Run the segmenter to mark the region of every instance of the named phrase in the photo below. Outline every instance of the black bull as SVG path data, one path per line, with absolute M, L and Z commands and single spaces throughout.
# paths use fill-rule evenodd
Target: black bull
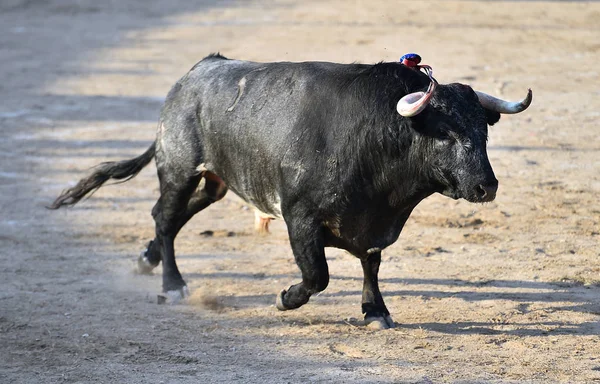
M 420 201 L 436 192 L 474 202 L 492 201 L 495 197 L 497 183 L 486 153 L 487 127 L 499 121 L 500 113 L 518 113 L 531 103 L 531 91 L 521 103 L 508 103 L 474 91 L 468 86 L 460 84 L 438 85 L 420 109 L 409 113 L 400 112 L 399 100 L 407 95 L 423 95 L 433 80 L 418 70 L 396 63 L 346 65 L 320 62 L 290 63 L 258 63 L 230 60 L 218 55 L 211 55 L 198 63 L 172 87 L 162 110 L 156 140 L 145 153 L 135 159 L 100 164 L 93 173 L 57 198 L 50 208 L 74 204 L 110 179 L 122 180 L 132 178 L 155 157 L 160 185 L 160 197 L 152 211 L 156 226 L 156 236 L 137 261 L 142 272 L 149 272 L 162 261 L 164 298 L 176 300 L 189 294 L 175 261 L 174 239 L 182 227 L 197 213 L 222 198 L 229 189 L 262 212 L 285 220 L 293 253 L 302 274 L 302 281 L 281 292 L 277 298 L 277 309 L 284 310 L 297 308 L 308 302 L 311 295 L 328 287 L 329 274 L 323 247 L 335 247 L 347 250 L 361 261 L 364 273 L 362 308 L 366 322 L 385 328 L 394 326 L 379 289 L 377 278 L 382 250 L 396 241 L 411 212 Z

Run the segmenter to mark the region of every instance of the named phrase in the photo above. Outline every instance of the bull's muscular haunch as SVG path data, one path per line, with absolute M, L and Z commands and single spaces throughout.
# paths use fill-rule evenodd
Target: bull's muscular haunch
M 520 103 L 509 103 L 475 91 L 464 84 L 436 84 L 424 73 L 399 63 L 381 63 L 373 65 L 315 62 L 293 63 L 259 63 L 231 60 L 219 55 L 211 55 L 201 61 L 173 86 L 162 109 L 156 140 L 144 154 L 131 160 L 103 163 L 89 176 L 57 198 L 51 208 L 74 204 L 111 178 L 121 180 L 133 177 L 156 156 L 161 196 L 152 211 L 156 226 L 156 237 L 142 254 L 137 264 L 146 273 L 163 261 L 163 290 L 168 299 L 179 299 L 188 293 L 175 261 L 174 240 L 179 231 L 195 214 L 222 198 L 228 188 L 269 217 L 282 217 L 287 225 L 291 247 L 303 279 L 277 296 L 277 309 L 284 310 L 297 308 L 308 302 L 311 295 L 328 287 L 329 273 L 323 247 L 335 247 L 347 250 L 361 261 L 364 273 L 362 308 L 367 323 L 385 328 L 394 326 L 379 290 L 377 277 L 383 249 L 396 241 L 411 212 L 420 201 L 436 192 L 456 199 L 463 198 L 475 204 L 495 199 L 498 184 L 486 153 L 487 128 L 499 120 L 501 113 L 517 113 L 529 107 L 532 92 Z

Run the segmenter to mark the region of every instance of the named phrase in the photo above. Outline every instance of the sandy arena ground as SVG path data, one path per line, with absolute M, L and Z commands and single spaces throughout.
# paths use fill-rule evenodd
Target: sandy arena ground
M 400 383 L 539 383 L 600 381 L 600 143 L 598 139 L 600 112 L 600 4 L 592 2 L 490 1 L 287 1 L 1 0 L 0 5 L 0 373 L 1 383 Z M 268 238 L 253 235 L 253 213 L 233 194 L 197 216 L 181 233 L 176 244 L 180 268 L 193 293 L 187 304 L 163 307 L 155 303 L 161 286 L 160 267 L 152 277 L 134 274 L 134 261 L 154 231 L 150 211 L 158 195 L 154 164 L 126 184 L 104 188 L 75 208 L 49 212 L 45 208 L 59 192 L 85 175 L 90 167 L 102 161 L 130 158 L 143 152 L 153 140 L 160 106 L 171 85 L 202 57 L 215 50 L 234 58 L 261 61 L 325 60 L 343 62 L 396 61 L 404 52 L 419 52 L 441 82 L 463 82 L 507 99 L 521 99 L 529 86 L 534 90 L 534 103 L 527 112 L 504 118 L 490 130 L 489 155 L 500 183 L 499 197 L 491 204 L 475 205 L 436 195 L 416 208 L 399 241 L 384 252 L 381 275 L 383 293 L 398 328 L 377 332 L 360 326 L 362 274 L 359 261 L 342 251 L 327 250 L 332 278 L 328 289 L 299 310 L 281 313 L 274 306 L 276 292 L 299 279 L 282 220 L 274 222 Z

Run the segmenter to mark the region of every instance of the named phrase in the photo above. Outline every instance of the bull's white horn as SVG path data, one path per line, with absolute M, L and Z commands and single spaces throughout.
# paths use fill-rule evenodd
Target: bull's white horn
M 531 103 L 532 99 L 532 92 L 529 88 L 526 98 L 521 101 L 517 102 L 511 102 L 500 99 L 479 91 L 475 91 L 477 95 L 482 106 L 488 109 L 504 114 L 515 114 L 523 111 L 528 108 Z
M 403 97 L 398 101 L 397 106 L 397 112 L 402 116 L 406 117 L 410 117 L 415 116 L 422 112 L 428 104 L 434 91 L 436 87 L 436 82 L 432 80 L 426 92 L 421 91 L 408 94 Z

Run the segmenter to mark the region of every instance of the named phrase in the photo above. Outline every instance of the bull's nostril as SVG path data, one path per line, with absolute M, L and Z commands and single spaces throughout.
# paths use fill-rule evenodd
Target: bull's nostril
M 476 187 L 476 192 L 479 198 L 483 201 L 491 201 L 495 198 L 498 186 L 497 185 L 490 185 L 486 186 L 484 185 L 480 185 Z
M 483 198 L 486 197 L 487 193 L 486 188 L 482 185 L 480 185 L 476 187 L 476 191 L 479 197 Z

